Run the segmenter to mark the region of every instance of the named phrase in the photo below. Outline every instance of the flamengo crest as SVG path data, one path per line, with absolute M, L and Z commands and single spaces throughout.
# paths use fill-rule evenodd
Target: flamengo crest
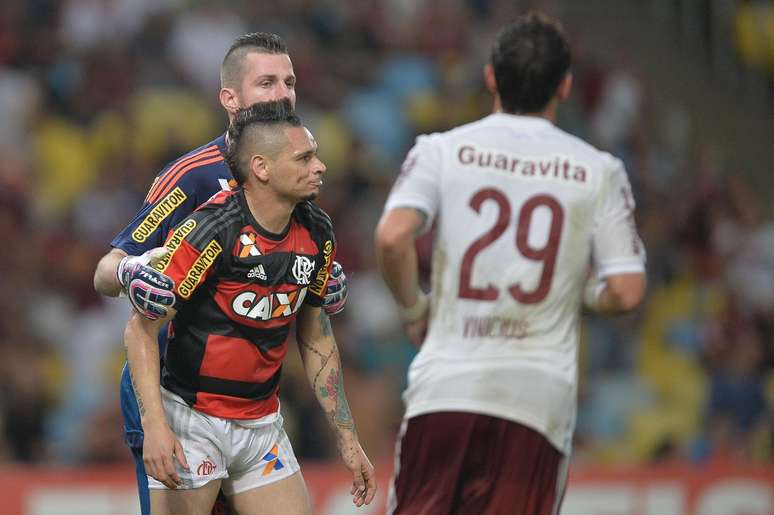
M 299 285 L 307 285 L 310 283 L 311 277 L 314 267 L 314 261 L 308 257 L 304 256 L 297 256 L 293 266 L 292 273 Z

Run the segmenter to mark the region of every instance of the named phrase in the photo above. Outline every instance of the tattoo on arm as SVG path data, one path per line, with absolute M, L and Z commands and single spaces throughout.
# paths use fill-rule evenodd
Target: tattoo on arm
M 143 400 L 135 381 L 135 379 L 131 367 L 128 367 L 132 386 L 135 393 L 139 411 L 141 416 L 145 416 L 145 410 Z
M 311 343 L 307 341 L 297 333 L 297 341 L 305 350 L 314 354 L 320 358 L 320 365 L 312 381 L 312 386 L 321 398 L 332 400 L 334 404 L 334 409 L 326 410 L 326 414 L 332 424 L 337 428 L 354 431 L 354 423 L 344 390 L 343 377 L 337 363 L 330 369 L 324 383 L 320 385 L 321 375 L 332 358 L 338 354 L 335 342 L 331 347 L 329 352 L 325 355 Z M 333 334 L 328 314 L 321 310 L 318 318 L 320 332 L 323 338 L 329 338 Z
M 296 338 L 301 346 L 317 355 L 321 360 L 321 364 L 312 382 L 313 388 L 317 388 L 317 385 L 319 377 L 325 367 L 336 349 L 331 349 L 327 356 L 324 355 L 315 348 L 301 338 Z
M 320 327 L 322 334 L 326 337 L 332 335 L 332 330 L 328 314 L 323 310 L 321 308 L 319 317 Z
M 335 411 L 327 413 L 337 427 L 344 429 L 354 429 L 354 424 L 349 406 L 345 394 L 343 382 L 343 376 L 340 370 L 332 369 L 324 386 L 320 387 L 320 393 L 323 398 L 332 398 L 335 402 Z

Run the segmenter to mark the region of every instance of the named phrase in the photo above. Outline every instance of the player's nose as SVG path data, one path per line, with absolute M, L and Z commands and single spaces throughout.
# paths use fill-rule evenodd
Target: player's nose
M 318 158 L 316 158 L 316 165 L 314 171 L 315 174 L 321 175 L 325 172 L 327 171 L 327 166 Z

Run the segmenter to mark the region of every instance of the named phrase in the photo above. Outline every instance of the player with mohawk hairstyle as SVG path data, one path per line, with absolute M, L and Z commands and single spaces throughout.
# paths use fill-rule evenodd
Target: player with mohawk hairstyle
M 150 319 L 163 318 L 175 300 L 172 281 L 154 267 L 164 258 L 166 251 L 161 247 L 170 230 L 181 222 L 197 207 L 219 191 L 230 189 L 234 184 L 234 175 L 224 159 L 227 146 L 227 135 L 223 134 L 211 142 L 178 158 L 163 169 L 151 186 L 141 210 L 123 231 L 112 242 L 113 249 L 101 259 L 95 271 L 94 284 L 97 291 L 108 296 L 126 295 L 137 312 Z M 239 110 L 256 102 L 286 98 L 295 106 L 295 75 L 285 42 L 276 34 L 257 32 L 243 35 L 236 39 L 224 57 L 220 72 L 221 78 L 220 102 L 231 121 Z M 121 402 L 125 438 L 135 462 L 142 515 L 150 514 L 147 479 L 143 463 L 143 433 L 137 403 L 132 386 L 129 368 L 125 366 L 121 378 Z M 343 310 L 347 293 L 346 277 L 339 263 L 335 263 L 326 290 L 325 310 L 331 315 Z M 159 335 L 159 352 L 163 357 L 167 333 L 163 330 Z
M 174 281 L 175 303 L 166 317 L 153 321 L 135 313 L 126 328 L 125 341 L 145 433 L 144 460 L 149 477 L 152 513 L 208 514 L 221 487 L 234 511 L 243 515 L 290 515 L 311 513 L 309 497 L 288 437 L 283 429 L 278 397 L 278 386 L 291 324 L 296 323 L 296 338 L 308 380 L 334 432 L 343 461 L 351 472 L 353 501 L 358 507 L 372 502 L 376 488 L 373 468 L 361 447 L 344 391 L 341 361 L 327 314 L 322 308 L 336 248 L 331 221 L 311 200 L 319 193 L 325 166 L 317 156 L 316 140 L 293 113 L 291 102 L 284 100 L 257 104 L 237 113 L 232 125 L 227 156 L 240 187 L 218 193 L 183 221 L 167 239 L 168 256 L 157 264 L 158 269 Z M 170 337 L 161 374 L 155 335 L 168 320 Z M 250 234 L 258 253 L 243 253 L 243 236 Z

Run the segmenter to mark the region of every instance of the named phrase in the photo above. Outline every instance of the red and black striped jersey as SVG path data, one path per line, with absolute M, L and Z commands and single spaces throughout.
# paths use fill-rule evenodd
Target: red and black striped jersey
M 195 409 L 218 417 L 236 419 L 256 419 L 278 410 L 277 390 L 290 327 L 304 303 L 314 307 L 322 306 L 327 281 L 335 254 L 335 242 L 330 219 L 325 212 L 310 202 L 299 202 L 282 234 L 270 233 L 261 227 L 250 212 L 242 189 L 219 192 L 170 232 L 165 245 L 172 252 L 156 267 L 175 281 L 177 315 L 171 323 L 162 373 L 162 385 L 180 396 Z

